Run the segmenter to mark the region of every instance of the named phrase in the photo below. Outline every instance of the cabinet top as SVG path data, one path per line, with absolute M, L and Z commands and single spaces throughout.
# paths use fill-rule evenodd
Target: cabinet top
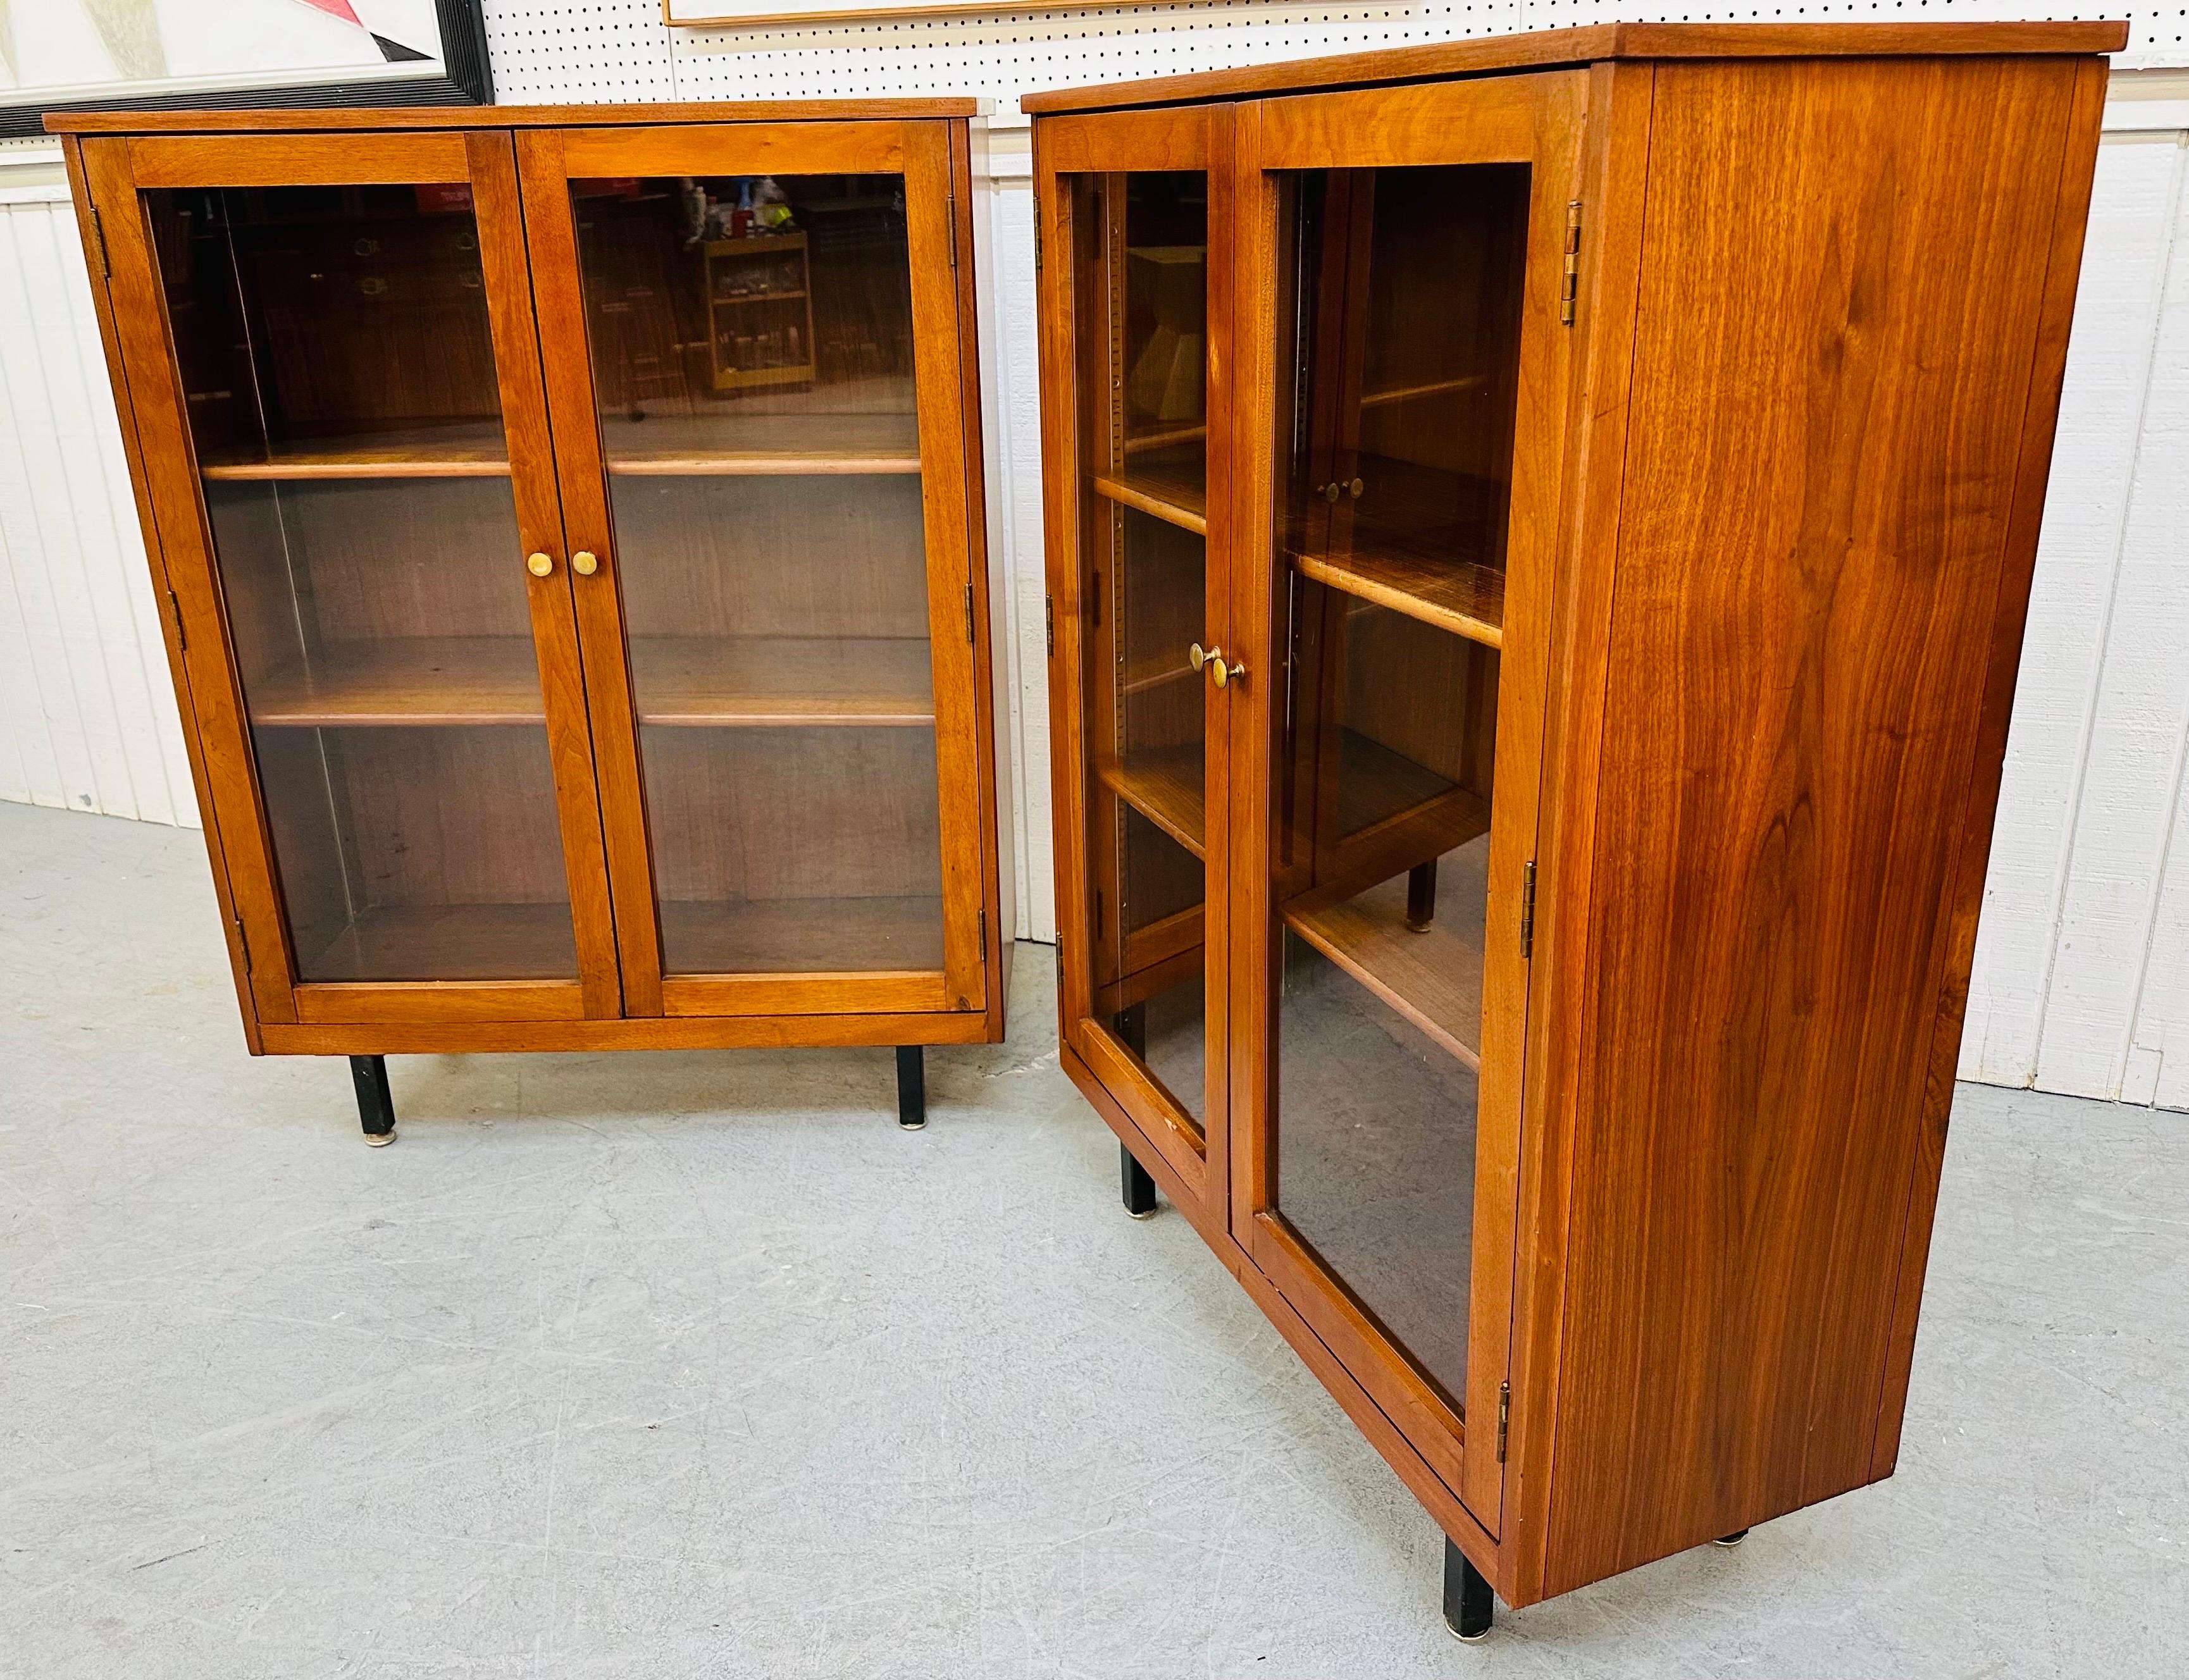
M 1019 103 L 1028 114 L 1049 115 L 1194 102 L 1579 65 L 1613 59 L 1746 59 L 1771 57 L 2091 54 L 2122 50 L 2130 28 L 2124 20 L 2058 22 L 1777 24 L 1687 24 L 1621 23 L 1520 32 L 1466 40 L 1028 93 Z
M 812 99 L 563 105 L 448 105 L 297 109 L 73 110 L 51 113 L 43 119 L 47 132 L 57 133 L 212 133 L 275 131 L 432 130 L 592 126 L 638 127 L 691 123 L 964 118 L 987 114 L 988 102 L 971 97 L 921 99 Z

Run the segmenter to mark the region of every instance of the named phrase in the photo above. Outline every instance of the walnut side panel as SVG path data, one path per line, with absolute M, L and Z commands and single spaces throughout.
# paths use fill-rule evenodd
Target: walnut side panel
M 1917 1168 L 1965 800 L 1983 756 L 1994 634 L 2013 634 L 2019 615 L 1997 616 L 2033 378 L 2079 63 L 2005 58 L 1657 65 L 1594 840 L 1589 978 L 1572 1107 L 1571 1203 L 1546 1591 L 1562 1592 L 1869 1481 L 1912 1179 Z

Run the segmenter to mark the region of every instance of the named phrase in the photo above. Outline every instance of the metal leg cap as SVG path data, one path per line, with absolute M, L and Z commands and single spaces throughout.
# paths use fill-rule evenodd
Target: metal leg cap
M 917 1120 L 912 1121 L 899 1120 L 898 1123 L 899 1128 L 909 1132 L 915 1132 L 925 1129 L 928 1122 L 924 1117 Z
M 1728 1549 L 1739 1546 L 1748 1536 L 1750 1530 L 1745 1529 L 1730 1535 L 1719 1537 L 1712 1541 L 1713 1545 Z
M 1485 1628 L 1479 1632 L 1463 1632 L 1448 1621 L 1445 1624 L 1448 1632 L 1457 1640 L 1462 1643 L 1474 1643 L 1482 1642 L 1487 1636 L 1489 1630 Z
M 393 1130 L 377 1134 L 369 1133 L 364 1134 L 365 1143 L 371 1147 L 378 1148 L 388 1145 L 395 1140 L 396 1134 Z
M 1128 1217 L 1136 1220 L 1144 1221 L 1152 1219 L 1159 1210 L 1156 1208 L 1151 1208 L 1143 1212 L 1127 1210 Z

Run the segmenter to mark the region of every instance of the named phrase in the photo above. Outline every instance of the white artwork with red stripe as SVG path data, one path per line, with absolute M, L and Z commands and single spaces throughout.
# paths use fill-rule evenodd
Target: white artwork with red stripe
M 239 88 L 445 74 L 441 27 L 436 0 L 0 0 L 0 104 L 23 105 L 127 94 L 165 95 L 201 88 Z

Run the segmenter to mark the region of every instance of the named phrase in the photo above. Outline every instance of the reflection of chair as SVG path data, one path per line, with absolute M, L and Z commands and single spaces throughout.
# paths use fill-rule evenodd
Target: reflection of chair
M 1204 312 L 1206 291 L 1206 252 L 1202 246 L 1136 247 L 1128 251 L 1128 296 L 1148 300 L 1157 321 L 1127 380 L 1127 401 L 1135 415 L 1162 421 L 1198 420 L 1203 414 Z

